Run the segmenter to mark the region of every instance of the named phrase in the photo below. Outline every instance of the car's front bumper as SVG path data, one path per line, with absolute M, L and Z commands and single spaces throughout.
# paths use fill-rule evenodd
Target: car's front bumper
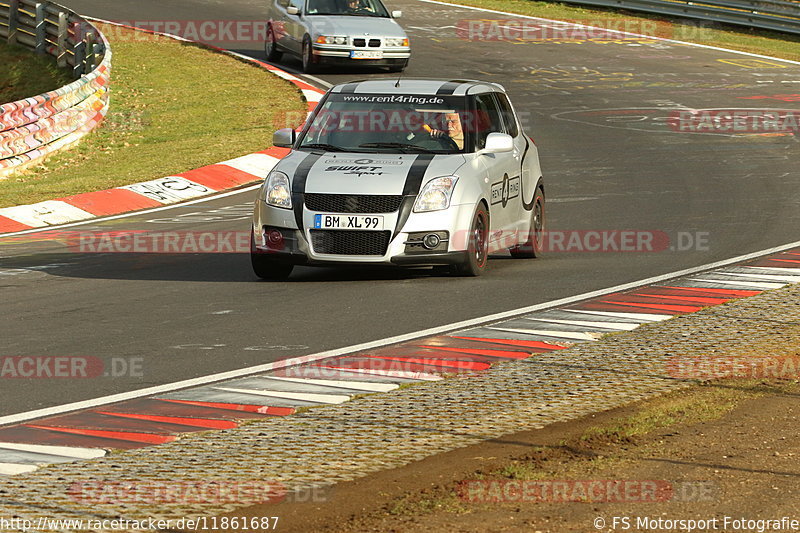
M 404 64 L 409 60 L 411 53 L 409 47 L 391 48 L 363 48 L 317 45 L 312 46 L 313 53 L 316 57 L 318 62 L 322 62 L 332 64 L 340 64 L 374 66 L 394 66 Z M 356 51 L 381 52 L 383 57 L 376 59 L 356 59 L 351 57 L 351 52 L 358 52 Z
M 332 253 L 321 253 L 315 247 L 311 231 L 337 231 L 333 230 L 313 230 L 314 215 L 319 214 L 304 207 L 301 215 L 303 223 L 299 229 L 294 211 L 269 206 L 262 200 L 257 201 L 252 228 L 256 252 L 270 255 L 276 261 L 295 264 L 320 265 L 355 264 L 417 266 L 462 264 L 466 258 L 469 230 L 474 212 L 474 205 L 453 205 L 447 210 L 425 213 L 408 213 L 407 218 L 399 212 L 379 214 L 384 218 L 384 231 L 390 233 L 384 254 L 352 255 Z M 436 232 L 441 238 L 440 245 L 432 249 L 427 249 L 419 243 L 421 237 Z M 357 238 L 363 236 L 362 231 L 354 234 Z

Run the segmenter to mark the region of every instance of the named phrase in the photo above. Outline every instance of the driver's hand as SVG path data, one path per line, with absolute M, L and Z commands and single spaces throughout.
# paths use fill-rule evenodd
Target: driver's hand
M 443 136 L 445 133 L 444 131 L 436 129 L 434 129 L 427 125 L 423 125 L 424 129 L 429 132 L 430 136 L 435 138 Z

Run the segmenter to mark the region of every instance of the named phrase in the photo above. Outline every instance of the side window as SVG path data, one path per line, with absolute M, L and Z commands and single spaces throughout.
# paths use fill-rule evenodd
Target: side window
M 496 132 L 503 132 L 503 128 L 499 110 L 498 110 L 496 102 L 491 93 L 486 93 L 475 97 L 475 149 L 480 150 L 484 148 L 486 139 L 489 133 Z
M 519 128 L 511 106 L 506 95 L 501 93 L 496 93 L 497 98 L 501 114 L 503 118 L 505 126 L 505 132 L 513 137 L 517 137 L 519 133 Z

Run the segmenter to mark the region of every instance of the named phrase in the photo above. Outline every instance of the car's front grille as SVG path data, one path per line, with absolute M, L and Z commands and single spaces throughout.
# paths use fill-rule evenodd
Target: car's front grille
M 356 47 L 365 47 L 366 45 L 366 39 L 362 38 L 354 38 L 353 41 L 353 45 Z
M 369 42 L 369 46 L 372 47 L 379 47 L 381 46 L 381 42 L 380 39 L 370 39 Z
M 320 254 L 345 255 L 368 256 L 381 256 L 385 255 L 390 240 L 391 232 L 387 231 L 364 231 L 342 230 L 311 230 L 312 245 L 315 253 Z
M 338 213 L 390 213 L 398 210 L 404 197 L 395 195 L 352 195 L 308 193 L 305 196 L 305 205 L 310 210 L 319 212 Z

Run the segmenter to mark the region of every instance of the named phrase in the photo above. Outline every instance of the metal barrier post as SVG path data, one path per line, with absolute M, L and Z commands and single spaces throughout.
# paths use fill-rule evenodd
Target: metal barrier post
M 58 26 L 57 47 L 56 58 L 58 68 L 64 68 L 68 66 L 67 59 L 67 49 L 68 27 L 68 13 L 59 10 L 58 17 Z
M 83 41 L 79 41 L 81 42 L 76 43 L 74 49 L 74 60 L 73 75 L 76 79 L 81 77 L 84 73 L 84 67 L 86 56 L 86 43 Z
M 19 21 L 19 0 L 9 0 L 9 14 L 8 35 L 7 42 L 12 45 L 17 43 L 17 36 Z
M 35 27 L 36 45 L 35 49 L 36 53 L 42 55 L 46 53 L 46 47 L 47 43 L 46 38 L 46 4 L 42 3 L 36 3 L 35 8 L 35 21 L 36 25 Z

